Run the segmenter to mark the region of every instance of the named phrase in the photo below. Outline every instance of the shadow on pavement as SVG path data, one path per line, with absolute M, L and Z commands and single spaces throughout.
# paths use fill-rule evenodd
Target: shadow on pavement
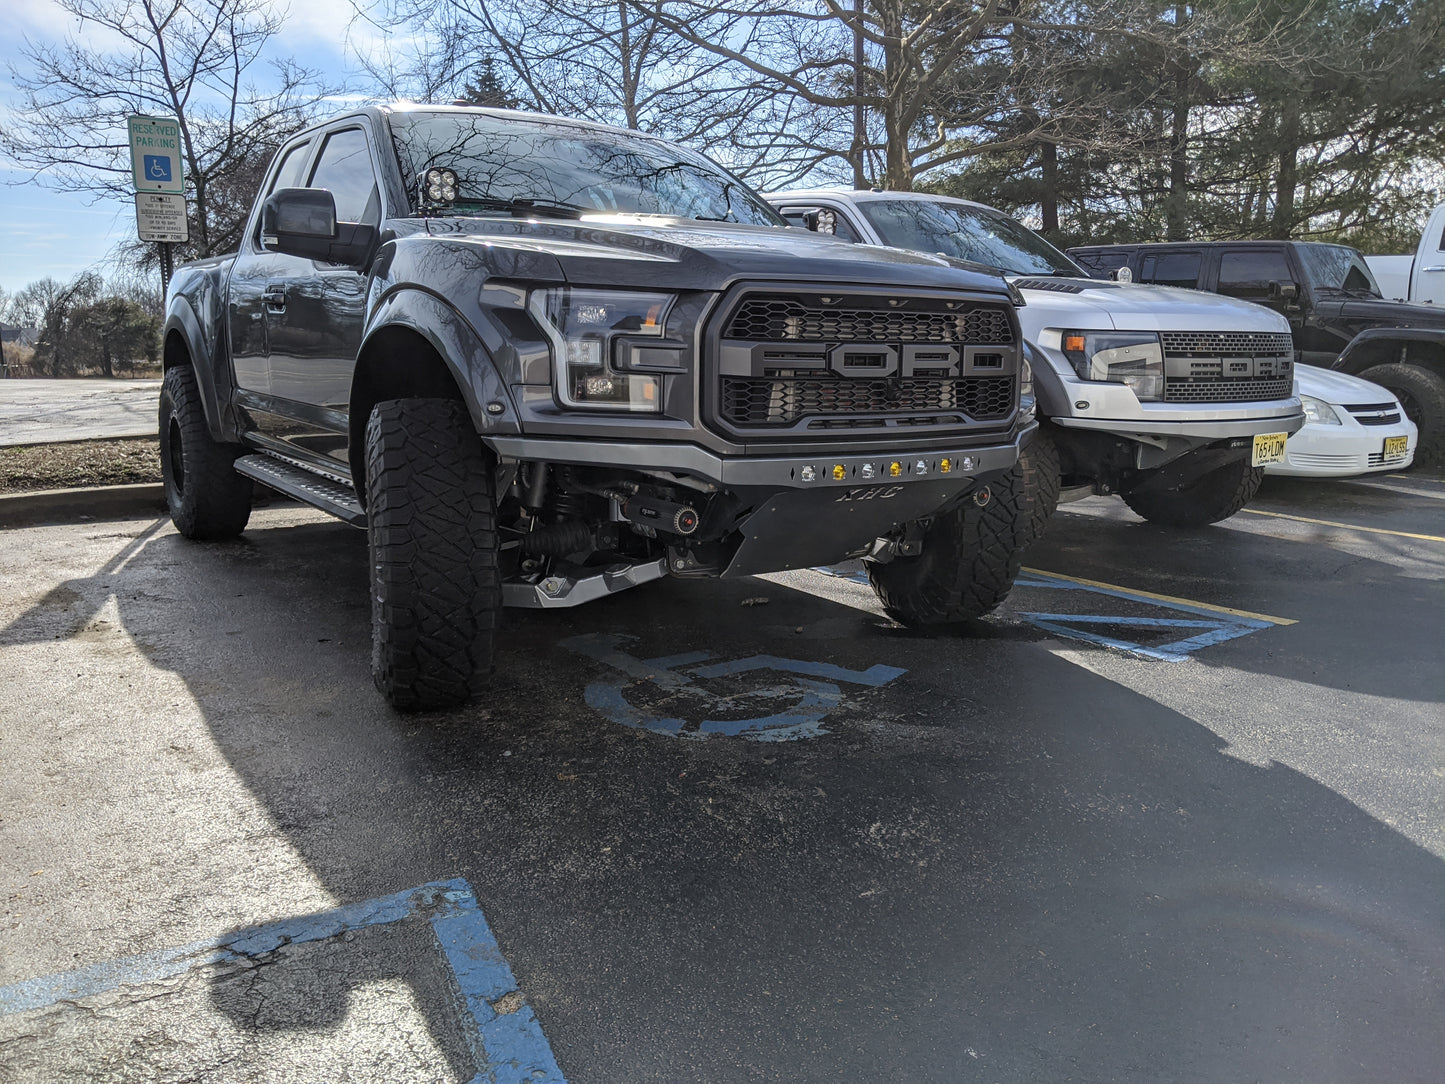
M 399 718 L 369 688 L 364 536 L 338 526 L 254 528 L 241 542 L 200 547 L 152 529 L 103 575 L 66 583 L 0 633 L 0 646 L 74 634 L 113 595 L 125 629 L 151 662 L 184 678 L 226 758 L 327 889 L 345 903 L 459 875 L 470 882 L 570 1081 L 1422 1080 L 1445 1065 L 1443 863 L 1322 785 L 1283 766 L 1255 767 L 1223 754 L 1214 734 L 1183 716 L 1020 640 L 896 637 L 876 616 L 766 582 L 663 583 L 572 612 L 513 615 L 503 642 L 495 688 L 472 708 L 438 717 Z M 638 658 L 705 651 L 726 660 L 762 653 L 862 670 L 879 662 L 909 671 L 883 688 L 851 690 L 824 737 L 802 742 L 688 741 L 611 725 L 584 701 L 606 667 L 556 647 L 565 638 L 595 631 L 634 635 Z M 213 1002 L 245 1028 L 327 1028 L 335 1017 L 314 997 L 345 998 L 347 977 L 273 972 L 271 1013 L 226 981 L 214 986 Z M 1307 556 L 1288 546 L 1265 568 L 1223 531 L 1200 541 L 1222 582 L 1261 583 L 1253 604 L 1222 586 L 1228 604 L 1269 608 L 1267 582 Z M 1048 543 L 1057 555 L 1090 543 L 1139 544 L 1140 527 L 1104 523 Z M 666 699 L 643 684 L 631 690 L 641 703 Z M 432 1018 L 443 1048 L 455 1024 Z M 1430 695 L 1426 677 L 1399 695 Z

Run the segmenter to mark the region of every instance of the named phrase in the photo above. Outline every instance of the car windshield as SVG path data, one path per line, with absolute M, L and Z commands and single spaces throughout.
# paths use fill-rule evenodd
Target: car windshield
M 653 214 L 774 226 L 786 225 L 770 207 L 742 183 L 702 156 L 660 140 L 534 118 L 510 118 L 467 112 L 401 112 L 389 117 L 393 141 L 403 176 L 410 182 L 414 202 L 416 180 L 429 168 L 445 168 L 457 173 L 458 195 L 448 214 L 505 215 L 530 203 L 580 211 Z
M 1061 252 L 1025 226 L 990 208 L 919 199 L 899 200 L 863 200 L 859 206 L 887 245 L 945 255 L 986 265 L 1011 274 L 1087 277 L 1086 273 Z
M 1315 243 L 1298 245 L 1298 250 L 1311 285 L 1318 291 L 1347 293 L 1356 296 L 1382 297 L 1379 287 L 1364 258 L 1354 249 L 1346 246 Z

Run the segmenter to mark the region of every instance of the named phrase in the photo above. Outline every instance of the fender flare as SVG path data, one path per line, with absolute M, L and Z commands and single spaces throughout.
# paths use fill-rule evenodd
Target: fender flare
M 1355 375 L 1376 365 L 1392 362 L 1394 358 L 1381 359 L 1376 353 L 1377 348 L 1388 343 L 1425 343 L 1438 347 L 1445 356 L 1445 328 L 1389 327 L 1364 329 L 1352 339 L 1333 364 L 1332 368 Z
M 217 372 L 216 358 L 222 355 L 219 342 L 207 343 L 202 324 L 188 298 L 178 294 L 172 299 L 162 334 L 163 368 L 170 368 L 174 363 L 167 358 L 165 346 L 175 333 L 182 340 L 199 387 L 204 415 L 211 438 L 221 443 L 233 443 L 239 439 L 239 431 L 222 400 L 229 404 L 232 390 L 229 371 Z M 220 325 L 218 321 L 216 335 L 220 335 Z
M 513 397 L 479 331 L 460 311 L 430 292 L 418 287 L 406 287 L 390 292 L 372 314 L 358 354 L 358 366 L 353 379 L 350 406 L 351 447 L 355 458 L 370 410 L 358 410 L 358 388 L 371 372 L 361 363 L 381 335 L 402 328 L 425 340 L 435 351 L 453 381 L 477 431 L 486 443 L 488 436 L 521 434 L 521 428 Z

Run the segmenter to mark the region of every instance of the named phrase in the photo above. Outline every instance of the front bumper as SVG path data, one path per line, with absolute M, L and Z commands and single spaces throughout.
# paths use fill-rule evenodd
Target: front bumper
M 976 446 L 945 446 L 928 450 L 867 452 L 850 449 L 846 455 L 824 449 L 786 456 L 720 456 L 695 444 L 664 442 L 579 441 L 523 436 L 484 436 L 501 461 L 528 461 L 662 472 L 689 477 L 726 489 L 779 489 L 802 490 L 835 489 L 966 479 L 1011 469 L 1018 459 L 1020 445 L 1028 440 L 1035 426 L 1030 424 L 1019 440 Z
M 1066 416 L 1050 417 L 1052 422 L 1061 427 L 1106 433 L 1135 439 L 1150 440 L 1168 437 L 1204 442 L 1269 433 L 1295 434 L 1305 425 L 1305 415 L 1298 399 L 1292 398 L 1245 404 L 1158 404 L 1162 409 L 1154 410 L 1155 404 L 1140 404 L 1126 387 L 1124 392 L 1136 407 L 1126 417 Z
M 1284 462 L 1266 467 L 1266 473 L 1272 475 L 1302 477 L 1345 477 L 1380 471 L 1402 470 L 1412 464 L 1418 442 L 1418 430 L 1414 423 L 1407 420 L 1389 426 L 1362 426 L 1341 408 L 1336 408 L 1342 419 L 1341 425 L 1308 424 L 1286 442 Z M 1407 453 L 1402 457 L 1386 460 L 1384 454 L 1385 438 L 1408 437 Z

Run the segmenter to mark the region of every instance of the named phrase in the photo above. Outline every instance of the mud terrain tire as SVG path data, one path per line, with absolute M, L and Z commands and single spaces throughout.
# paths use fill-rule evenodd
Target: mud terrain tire
M 981 507 L 972 496 L 955 509 L 937 516 L 923 538 L 922 553 L 916 557 L 898 557 L 887 563 L 867 562 L 868 579 L 889 617 L 909 627 L 945 626 L 980 617 L 994 610 L 1008 595 L 1021 565 L 1022 552 L 1032 538 L 1032 510 L 1025 479 L 1026 468 L 1022 463 L 987 483 L 988 499 Z
M 235 537 L 245 530 L 252 508 L 252 480 L 235 472 L 235 460 L 247 451 L 243 446 L 216 442 L 210 437 L 193 369 L 188 365 L 176 365 L 165 371 L 159 402 L 159 440 L 164 492 L 172 520 L 180 535 L 193 540 L 215 540 Z
M 1176 487 L 1164 490 L 1139 488 L 1121 493 L 1122 500 L 1137 514 L 1154 523 L 1177 527 L 1201 527 L 1229 518 L 1245 506 L 1254 496 L 1262 481 L 1264 469 L 1250 466 L 1248 458 L 1242 457 Z
M 1445 377 L 1421 366 L 1409 364 L 1385 364 L 1368 369 L 1358 374 L 1360 378 L 1377 384 L 1387 389 L 1399 399 L 1409 418 L 1418 426 L 1419 434 L 1413 464 L 1424 467 L 1445 467 Z
M 461 402 L 442 399 L 401 399 L 381 402 L 371 411 L 366 430 L 367 497 L 373 644 L 372 669 L 376 686 L 400 712 L 448 709 L 466 701 L 489 677 L 501 600 L 493 475 L 491 463 Z

